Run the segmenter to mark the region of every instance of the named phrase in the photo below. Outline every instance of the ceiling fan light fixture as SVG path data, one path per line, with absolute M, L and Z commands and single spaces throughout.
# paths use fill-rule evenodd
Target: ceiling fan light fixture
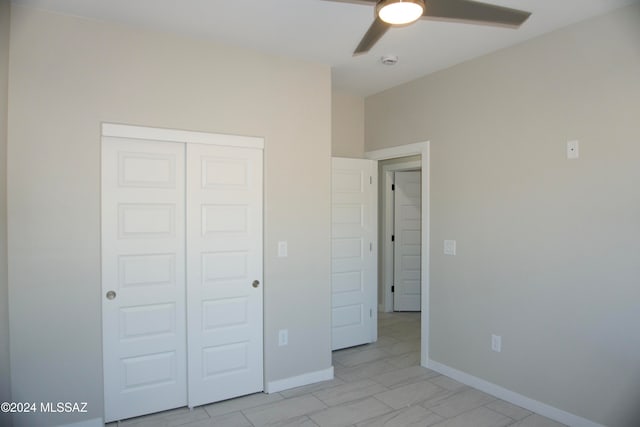
M 384 22 L 394 25 L 402 25 L 411 23 L 417 20 L 424 14 L 425 4 L 423 0 L 379 0 L 376 5 L 376 14 Z

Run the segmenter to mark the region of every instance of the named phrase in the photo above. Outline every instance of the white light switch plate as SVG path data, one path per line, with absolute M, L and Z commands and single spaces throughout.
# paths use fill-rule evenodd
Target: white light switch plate
M 288 246 L 286 241 L 279 241 L 278 244 L 278 257 L 287 257 L 288 255 Z
M 456 241 L 454 240 L 445 240 L 444 243 L 444 254 L 447 255 L 456 255 Z
M 501 352 L 501 336 L 493 334 L 491 336 L 491 349 L 495 352 Z
M 279 329 L 278 340 L 278 345 L 280 346 L 284 346 L 288 345 L 288 329 L 281 329 L 280 331 Z

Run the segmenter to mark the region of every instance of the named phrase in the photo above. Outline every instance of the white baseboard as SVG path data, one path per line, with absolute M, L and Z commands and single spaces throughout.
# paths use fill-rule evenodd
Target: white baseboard
M 102 418 L 93 418 L 95 419 L 86 420 L 73 423 L 69 424 L 65 424 L 60 427 L 103 427 L 105 424 Z
M 324 370 L 312 372 L 279 380 L 268 382 L 265 388 L 265 393 L 273 393 L 314 383 L 323 381 L 332 380 L 334 377 L 334 369 L 332 365 L 331 367 Z
M 492 395 L 515 405 L 519 406 L 556 421 L 574 427 L 606 427 L 602 425 L 530 398 L 456 369 L 432 360 L 428 360 L 427 368 L 431 369 L 465 384 Z

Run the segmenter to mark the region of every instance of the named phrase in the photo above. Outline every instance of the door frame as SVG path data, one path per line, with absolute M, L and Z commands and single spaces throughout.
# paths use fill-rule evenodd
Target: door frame
M 263 166 L 261 178 L 264 186 L 264 159 L 265 139 L 261 137 L 245 136 L 161 128 L 102 122 L 101 127 L 101 145 L 104 138 L 113 137 L 135 140 L 147 140 L 156 142 L 191 143 L 239 148 L 250 148 L 262 150 L 263 154 L 262 158 Z M 262 349 L 263 355 L 265 350 L 264 329 L 264 318 L 265 314 L 264 307 L 264 288 L 263 286 L 262 313 Z M 267 383 L 265 376 L 265 361 L 263 356 L 262 361 L 262 390 L 266 390 Z M 262 231 L 262 273 L 264 273 L 264 225 Z M 104 320 L 101 304 L 101 336 L 104 330 L 102 324 Z M 102 376 L 103 382 L 102 389 L 104 394 L 104 360 Z M 102 272 L 101 274 L 100 292 L 102 295 Z M 264 220 L 264 196 L 262 201 L 263 207 L 263 222 Z M 101 259 L 101 272 L 102 270 L 102 257 Z M 188 346 L 187 348 L 187 361 L 188 359 Z M 264 187 L 262 190 L 264 195 Z
M 394 196 L 390 185 L 394 184 L 394 173 L 400 171 L 421 170 L 421 161 L 417 160 L 412 160 L 404 162 L 387 165 L 382 165 L 382 187 L 381 202 L 382 210 L 381 233 L 383 240 L 381 247 L 380 277 L 383 290 L 380 305 L 380 309 L 385 312 L 393 312 L 393 294 L 391 290 L 394 280 L 394 247 L 391 237 L 394 233 Z
M 365 152 L 365 158 L 379 161 L 396 158 L 417 155 L 421 155 L 421 169 L 422 173 L 421 180 L 422 189 L 421 210 L 422 218 L 421 222 L 422 232 L 421 252 L 422 256 L 421 263 L 421 305 L 422 309 L 421 322 L 421 365 L 427 367 L 429 359 L 429 295 L 430 285 L 429 281 L 430 273 L 429 267 L 430 253 L 429 254 L 430 243 L 430 141 L 421 142 Z

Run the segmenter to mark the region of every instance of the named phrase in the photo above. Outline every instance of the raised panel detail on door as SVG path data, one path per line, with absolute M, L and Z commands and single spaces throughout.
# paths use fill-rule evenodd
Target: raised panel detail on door
M 142 153 L 121 151 L 118 155 L 118 178 L 120 187 L 138 187 L 175 188 L 176 180 L 176 165 L 175 158 L 172 154 L 152 153 Z
M 165 386 L 170 386 L 179 381 L 176 357 L 176 352 L 165 352 L 133 357 L 126 357 L 121 359 L 122 385 L 122 390 L 126 393 L 144 392 L 145 390 L 161 388 Z
M 246 233 L 248 226 L 248 205 L 232 205 L 212 204 L 210 205 L 202 205 L 202 234 L 205 235 L 212 233 Z
M 216 158 L 214 159 L 203 159 L 203 166 L 202 180 L 203 188 L 231 187 L 242 188 L 246 189 L 250 166 L 245 159 L 229 158 Z
M 189 407 L 263 391 L 262 286 L 252 287 L 253 280 L 262 281 L 262 150 L 188 144 L 187 149 L 187 238 L 189 245 L 187 264 L 189 375 Z
M 394 224 L 395 241 L 394 248 L 394 311 L 420 311 L 421 307 L 421 172 L 417 171 L 395 173 Z
M 120 203 L 118 207 L 119 218 L 118 223 L 119 237 L 123 238 L 156 237 L 169 237 L 174 236 L 176 219 L 176 204 L 155 204 L 151 203 L 141 204 Z
M 248 323 L 249 317 L 249 299 L 244 297 L 215 301 L 208 301 L 203 303 L 203 330 L 207 331 L 219 328 L 230 327 L 244 326 Z
M 108 422 L 187 405 L 186 371 L 185 248 L 184 144 L 128 140 L 121 138 L 103 138 L 102 153 L 102 278 L 104 375 L 105 387 L 105 417 Z
M 332 350 L 373 342 L 377 338 L 377 261 L 376 223 L 377 165 L 375 161 L 356 159 L 332 158 Z
M 237 252 L 233 253 L 202 253 L 203 282 L 204 286 L 212 286 L 219 282 L 222 285 L 233 279 L 237 279 L 241 280 L 247 277 L 249 264 L 248 252 Z
M 148 286 L 174 286 L 176 283 L 176 254 L 152 254 L 148 255 L 124 255 L 118 257 L 118 267 L 119 287 L 125 287 Z
M 163 334 L 176 334 L 176 306 L 172 303 L 147 305 L 123 308 L 120 311 L 120 340 L 135 339 L 140 337 L 151 338 Z

